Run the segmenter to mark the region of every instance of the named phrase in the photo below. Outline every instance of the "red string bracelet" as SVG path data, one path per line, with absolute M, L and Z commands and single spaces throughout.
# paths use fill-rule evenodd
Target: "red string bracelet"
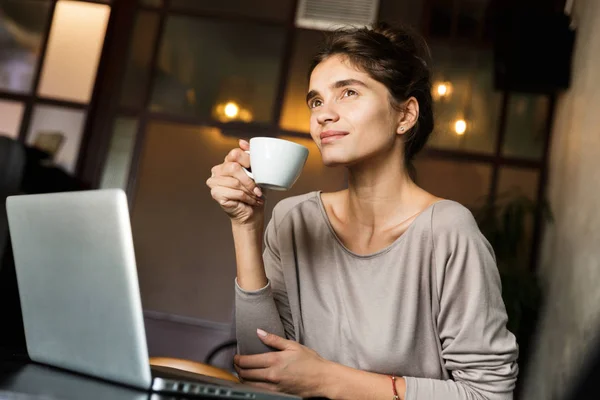
M 397 391 L 395 381 L 396 383 L 396 377 L 392 375 L 390 377 L 392 381 L 393 396 L 392 400 L 400 400 L 400 398 Z

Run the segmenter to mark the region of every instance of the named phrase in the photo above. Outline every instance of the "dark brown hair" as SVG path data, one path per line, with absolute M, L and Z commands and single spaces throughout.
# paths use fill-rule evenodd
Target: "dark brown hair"
M 407 27 L 393 27 L 385 23 L 379 23 L 371 28 L 349 28 L 337 30 L 327 35 L 318 52 L 314 57 L 309 72 L 309 76 L 317 65 L 331 56 L 338 55 L 345 56 L 354 66 L 367 73 L 374 79 L 387 87 L 391 96 L 391 105 L 397 109 L 401 103 L 411 97 L 415 97 L 419 104 L 419 117 L 413 128 L 405 134 L 405 164 L 411 168 L 413 157 L 424 147 L 434 127 L 431 90 L 431 75 L 429 65 L 429 51 L 424 39 L 419 35 Z

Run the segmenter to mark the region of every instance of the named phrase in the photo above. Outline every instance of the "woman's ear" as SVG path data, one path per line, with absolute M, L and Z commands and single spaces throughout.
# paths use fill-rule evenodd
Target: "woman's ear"
M 410 97 L 402 106 L 403 110 L 398 121 L 398 126 L 396 132 L 398 134 L 403 134 L 409 131 L 416 123 L 418 119 L 419 115 L 419 106 L 418 102 L 415 97 Z

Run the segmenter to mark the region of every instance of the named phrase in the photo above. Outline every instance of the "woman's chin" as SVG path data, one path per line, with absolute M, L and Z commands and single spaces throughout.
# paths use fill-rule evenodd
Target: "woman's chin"
M 340 157 L 329 157 L 323 156 L 322 161 L 323 159 L 323 164 L 327 167 L 333 167 L 344 166 L 349 165 L 349 161 Z

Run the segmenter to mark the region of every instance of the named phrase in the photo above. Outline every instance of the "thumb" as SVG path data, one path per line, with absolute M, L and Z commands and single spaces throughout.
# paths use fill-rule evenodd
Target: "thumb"
M 291 341 L 290 341 L 279 336 L 274 334 L 268 333 L 261 329 L 257 329 L 257 334 L 261 341 L 265 344 L 269 346 L 278 350 L 284 350 L 288 348 Z

